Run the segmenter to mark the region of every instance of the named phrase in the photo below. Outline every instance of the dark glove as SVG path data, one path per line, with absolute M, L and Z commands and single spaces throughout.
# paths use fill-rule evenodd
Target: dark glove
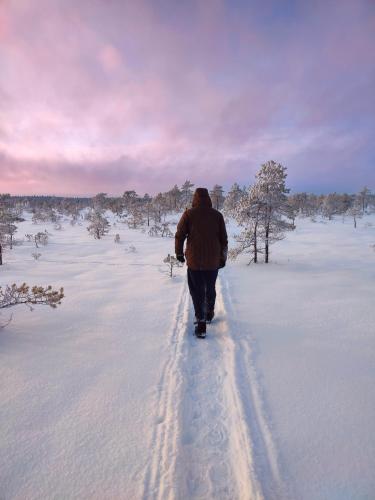
M 176 255 L 177 260 L 182 263 L 186 262 L 185 261 L 184 255 Z
M 220 262 L 219 269 L 225 267 L 226 263 L 226 260 L 224 259 L 220 259 Z

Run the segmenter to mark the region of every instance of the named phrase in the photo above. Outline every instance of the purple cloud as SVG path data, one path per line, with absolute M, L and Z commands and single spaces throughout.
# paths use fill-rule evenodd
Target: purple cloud
M 313 185 L 314 189 L 355 191 L 362 183 L 375 184 L 374 154 L 375 68 L 372 52 L 375 45 L 375 6 L 370 0 L 285 3 L 282 10 L 279 2 L 230 2 L 215 0 L 184 2 L 154 1 L 48 0 L 0 3 L 0 122 L 0 166 L 3 180 L 2 191 L 21 192 L 55 192 L 92 194 L 101 190 L 117 193 L 120 185 L 153 193 L 190 178 L 197 183 L 212 185 L 217 181 L 228 187 L 235 181 L 249 183 L 260 163 L 271 158 L 282 162 L 288 167 L 290 184 L 298 190 Z M 75 176 L 86 187 L 82 192 Z

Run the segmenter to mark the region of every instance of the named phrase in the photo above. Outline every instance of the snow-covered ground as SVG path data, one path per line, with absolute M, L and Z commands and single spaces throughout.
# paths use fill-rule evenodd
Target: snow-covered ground
M 288 234 L 287 239 L 273 246 L 272 265 L 253 266 L 246 270 L 239 264 L 227 266 L 226 274 L 235 308 L 240 338 L 250 343 L 251 350 L 250 364 L 256 368 L 255 376 L 261 391 L 261 401 L 276 447 L 281 476 L 289 487 L 289 498 L 302 499 L 375 499 L 375 262 L 375 252 L 371 245 L 375 243 L 375 217 L 366 217 L 355 230 L 351 221 L 317 222 L 298 220 L 296 232 Z M 267 468 L 260 468 L 259 474 L 264 485 L 268 484 Z
M 20 224 L 18 235 L 46 229 L 53 234 L 48 245 L 40 249 L 40 261 L 32 259 L 33 245 L 26 242 L 5 254 L 0 283 L 24 282 L 65 288 L 66 296 L 57 310 L 37 306 L 33 312 L 22 306 L 13 309 L 13 321 L 0 332 L 0 499 L 72 498 L 177 499 L 201 498 L 229 499 L 370 499 L 375 497 L 375 393 L 373 386 L 375 371 L 375 251 L 375 217 L 365 217 L 354 230 L 350 221 L 313 222 L 298 219 L 297 230 L 272 247 L 272 263 L 247 266 L 245 255 L 219 272 L 216 317 L 203 341 L 193 337 L 193 315 L 183 267 L 172 280 L 164 272 L 163 258 L 173 251 L 173 239 L 152 237 L 119 224 L 102 240 L 94 240 L 83 227 L 64 224 L 62 232 L 47 224 L 35 226 L 28 221 Z M 113 243 L 114 233 L 120 233 L 122 244 Z M 3 321 L 11 311 L 2 312 Z

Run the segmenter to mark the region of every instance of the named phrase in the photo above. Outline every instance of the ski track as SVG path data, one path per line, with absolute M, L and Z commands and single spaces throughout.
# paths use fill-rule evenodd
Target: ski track
M 269 500 L 286 498 L 285 490 L 280 477 L 276 451 L 264 413 L 248 338 L 237 326 L 227 280 L 220 276 L 217 285 L 216 313 L 214 321 L 208 326 L 206 339 L 197 339 L 194 334 L 193 313 L 186 281 L 183 286 L 176 307 L 173 324 L 169 338 L 169 355 L 161 375 L 157 403 L 158 413 L 151 445 L 150 462 L 145 474 L 142 499 L 147 500 L 182 499 L 234 499 Z
M 187 326 L 189 307 L 189 296 L 186 280 L 182 287 L 175 311 L 173 324 L 169 340 L 169 356 L 163 370 L 158 386 L 158 399 L 157 403 L 158 413 L 151 445 L 151 461 L 147 469 L 144 482 L 142 499 L 163 499 L 174 498 L 173 492 L 174 482 L 174 466 L 176 459 L 176 454 L 178 430 L 178 405 L 180 381 L 181 374 L 179 368 L 182 346 Z

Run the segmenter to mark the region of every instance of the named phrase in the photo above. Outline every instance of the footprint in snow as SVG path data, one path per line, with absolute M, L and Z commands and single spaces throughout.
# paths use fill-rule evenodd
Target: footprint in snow
M 217 422 L 216 426 L 209 431 L 205 438 L 206 444 L 212 447 L 217 447 L 226 443 L 228 436 L 227 431 L 224 426 Z
M 190 473 L 187 478 L 187 486 L 190 498 L 209 498 L 210 483 L 207 477 L 207 473 L 197 470 Z M 196 470 L 199 467 L 195 467 Z
M 229 484 L 229 475 L 230 475 L 229 471 L 228 464 L 224 462 L 215 463 L 210 467 L 209 476 L 213 484 L 218 487 L 224 487 Z

